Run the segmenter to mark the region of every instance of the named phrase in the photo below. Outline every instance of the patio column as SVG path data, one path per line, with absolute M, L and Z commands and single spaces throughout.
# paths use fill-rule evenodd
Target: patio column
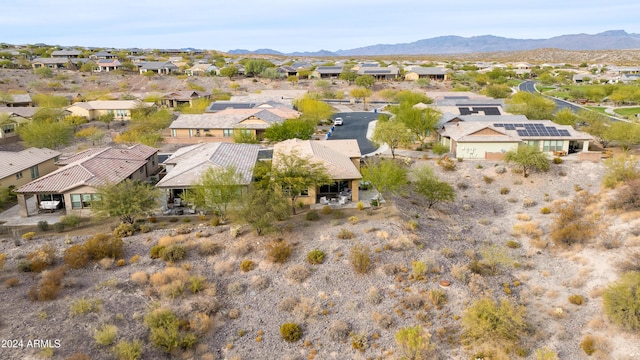
M 28 212 L 28 208 L 26 198 L 24 194 L 17 194 L 17 198 L 19 209 L 19 215 L 22 217 L 27 217 L 29 216 Z

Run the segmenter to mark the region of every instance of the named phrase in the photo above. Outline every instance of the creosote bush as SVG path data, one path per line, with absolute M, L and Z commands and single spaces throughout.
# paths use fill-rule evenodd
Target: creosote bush
M 121 223 L 115 228 L 113 232 L 113 236 L 119 238 L 132 236 L 135 232 L 135 226 L 134 224 L 126 223 Z
M 108 324 L 106 324 L 94 331 L 94 339 L 98 345 L 105 346 L 112 345 L 115 340 L 117 336 L 118 330 L 117 326 Z
M 319 249 L 315 249 L 307 253 L 306 259 L 309 264 L 315 264 L 313 265 L 322 264 L 324 261 L 325 257 L 325 253 Z
M 319 215 L 318 215 L 317 211 L 313 210 L 310 210 L 306 215 L 306 220 L 313 221 L 315 221 L 319 219 Z
M 340 320 L 336 320 L 331 323 L 329 330 L 329 336 L 333 341 L 340 342 L 345 341 L 348 337 L 351 331 L 351 326 L 347 322 Z
M 575 295 L 570 295 L 568 298 L 569 303 L 576 305 L 580 305 L 584 304 L 585 300 L 583 296 L 582 295 L 574 294 Z
M 555 206 L 554 211 L 557 215 L 551 227 L 551 239 L 557 245 L 570 246 L 577 243 L 584 243 L 592 238 L 596 229 L 593 224 L 592 220 L 586 213 L 584 209 L 586 199 L 577 198 L 572 201 Z
M 55 299 L 60 292 L 62 280 L 66 272 L 66 267 L 61 266 L 54 269 L 44 272 L 41 279 L 38 284 L 32 287 L 29 293 L 30 299 L 33 301 L 46 301 Z
M 337 236 L 340 239 L 353 239 L 355 236 L 352 231 L 349 230 L 345 228 L 341 228 Z
M 612 322 L 628 330 L 636 331 L 640 329 L 640 272 L 636 271 L 633 271 L 623 274 L 620 280 L 610 285 L 603 294 L 603 303 L 605 312 Z
M 142 343 L 138 340 L 130 341 L 123 341 L 125 340 L 119 342 L 114 346 L 113 351 L 114 356 L 119 360 L 137 360 L 141 359 L 143 351 L 143 347 Z
M 366 274 L 370 270 L 371 264 L 371 255 L 370 257 L 371 250 L 369 246 L 361 244 L 356 244 L 351 248 L 350 253 L 350 260 L 353 267 L 356 272 L 360 274 Z
M 244 272 L 247 272 L 253 270 L 255 266 L 255 263 L 251 260 L 245 259 L 247 260 L 243 260 L 240 265 L 240 270 Z
M 302 330 L 297 323 L 283 323 L 280 328 L 280 332 L 281 336 L 285 341 L 290 342 L 295 342 L 299 340 L 302 336 Z
M 411 326 L 398 330 L 395 335 L 396 344 L 398 345 L 398 350 L 402 357 L 406 359 L 425 359 L 430 358 L 434 347 L 430 342 L 431 335 L 419 325 Z
M 462 323 L 464 330 L 464 337 L 476 345 L 487 343 L 496 345 L 505 349 L 512 349 L 518 345 L 521 338 L 527 333 L 528 325 L 525 321 L 526 313 L 526 309 L 522 306 L 515 304 L 507 299 L 503 299 L 498 302 L 489 298 L 483 298 L 473 302 L 470 306 L 466 308 L 462 319 Z
M 144 318 L 144 324 L 150 331 L 149 339 L 152 344 L 167 353 L 169 353 L 176 349 L 190 349 L 197 343 L 198 339 L 194 332 L 188 331 L 188 326 L 181 325 L 188 322 L 180 319 L 171 309 L 165 308 L 158 308 L 148 313 Z

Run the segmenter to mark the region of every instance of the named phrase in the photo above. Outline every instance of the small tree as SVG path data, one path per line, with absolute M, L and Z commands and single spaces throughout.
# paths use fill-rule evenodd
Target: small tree
M 236 211 L 236 216 L 241 220 L 247 223 L 260 235 L 264 234 L 274 226 L 274 222 L 278 220 L 285 220 L 289 215 L 289 205 L 286 198 L 283 197 L 281 193 L 270 189 L 252 187 L 249 191 L 243 198 Z
M 375 84 L 375 78 L 371 75 L 362 75 L 356 77 L 355 82 L 356 85 L 362 87 L 369 89 L 370 88 Z
M 135 222 L 136 217 L 143 215 L 151 211 L 157 206 L 159 197 L 159 190 L 151 185 L 135 180 L 126 179 L 119 183 L 99 186 L 97 195 L 100 201 L 95 201 L 91 204 L 94 214 L 100 217 L 119 217 L 122 222 L 132 224 Z
M 505 162 L 514 162 L 522 167 L 524 177 L 528 177 L 530 169 L 537 169 L 541 171 L 547 171 L 549 168 L 549 162 L 546 155 L 538 148 L 534 146 L 522 145 L 515 150 L 508 151 L 505 156 Z
M 18 134 L 27 146 L 33 147 L 54 149 L 63 146 L 69 145 L 73 138 L 73 131 L 72 127 L 62 122 L 33 121 L 18 128 Z
M 403 190 L 408 182 L 406 167 L 399 163 L 391 159 L 381 159 L 379 160 L 367 161 L 361 171 L 363 177 L 363 181 L 369 181 L 378 191 L 377 200 L 378 198 L 378 207 L 380 204 L 380 193 L 397 193 Z
M 296 200 L 303 192 L 307 192 L 310 188 L 331 183 L 332 180 L 325 169 L 324 165 L 312 161 L 308 158 L 301 157 L 295 150 L 288 153 L 279 152 L 274 155 L 274 159 L 271 170 L 271 179 L 273 183 L 278 189 L 282 189 L 283 194 L 290 199 L 292 212 L 295 216 L 296 212 Z
M 367 109 L 366 104 L 366 99 L 372 95 L 372 91 L 369 89 L 365 87 L 359 87 L 361 88 L 356 88 L 352 90 L 351 90 L 350 94 L 353 98 L 358 99 L 362 99 L 363 101 L 363 107 L 365 111 Z
M 474 302 L 466 309 L 462 318 L 462 323 L 464 331 L 463 336 L 473 343 L 479 345 L 487 343 L 508 350 L 513 348 L 527 332 L 528 326 L 525 320 L 526 310 L 524 306 L 517 305 L 507 299 L 502 299 L 499 303 L 489 298 L 482 298 Z
M 311 138 L 315 131 L 315 122 L 311 120 L 299 119 L 288 119 L 282 122 L 274 124 L 270 126 L 265 130 L 264 137 L 271 142 L 278 142 L 295 138 L 303 140 L 307 140 Z
M 230 79 L 234 78 L 233 77 L 238 75 L 239 71 L 237 67 L 233 65 L 229 65 L 231 66 L 222 67 L 224 68 L 220 69 L 220 75 L 224 77 L 228 77 Z
M 619 145 L 623 150 L 628 151 L 632 146 L 640 144 L 640 125 L 638 124 L 619 121 L 612 123 L 606 133 L 606 137 L 610 140 Z
M 398 121 L 378 121 L 372 136 L 372 140 L 376 143 L 380 144 L 384 143 L 387 144 L 392 154 L 392 158 L 395 158 L 395 151 L 398 147 L 411 145 L 412 139 L 412 135 L 404 124 Z
M 414 190 L 425 198 L 427 203 L 428 208 L 432 208 L 432 206 L 440 202 L 450 202 L 455 200 L 455 191 L 451 185 L 444 181 L 440 181 L 434 173 L 431 167 L 425 166 L 414 171 L 415 180 L 413 182 Z
M 228 207 L 231 203 L 240 199 L 242 192 L 241 185 L 243 181 L 242 176 L 234 167 L 230 166 L 225 168 L 210 168 L 206 170 L 192 187 L 188 189 L 182 197 L 184 201 L 194 204 L 196 207 L 213 211 L 222 221 L 226 220 Z
M 640 272 L 633 271 L 625 273 L 619 281 L 611 284 L 603 294 L 603 303 L 605 311 L 608 316 L 615 324 L 619 325 L 628 330 L 636 331 L 640 329 Z

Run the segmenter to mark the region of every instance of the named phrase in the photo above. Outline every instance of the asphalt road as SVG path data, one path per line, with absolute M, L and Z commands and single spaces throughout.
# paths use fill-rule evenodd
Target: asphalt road
M 343 120 L 343 126 L 335 126 L 335 128 L 328 140 L 341 139 L 356 139 L 362 155 L 367 154 L 375 151 L 377 148 L 373 143 L 366 138 L 368 127 L 370 122 L 376 120 L 379 114 L 372 112 L 347 112 L 343 113 L 337 113 L 332 116 L 332 120 L 340 116 Z
M 567 108 L 571 110 L 575 113 L 579 112 L 580 110 L 584 110 L 585 108 L 566 101 L 543 95 L 552 100 L 557 104 L 557 111 L 562 109 Z M 525 81 L 518 86 L 518 90 L 531 93 L 537 93 L 535 86 L 536 81 Z M 608 117 L 613 121 L 618 121 L 620 120 L 614 117 Z

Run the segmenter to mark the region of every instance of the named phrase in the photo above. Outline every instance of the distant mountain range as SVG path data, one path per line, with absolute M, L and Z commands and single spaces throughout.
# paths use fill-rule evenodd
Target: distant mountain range
M 325 50 L 314 52 L 302 52 L 284 53 L 271 49 L 260 49 L 252 51 L 239 49 L 229 51 L 230 54 L 267 54 L 289 56 L 364 56 L 387 55 L 403 55 L 458 54 L 534 50 L 544 48 L 553 48 L 567 50 L 605 50 L 640 49 L 640 34 L 630 34 L 623 30 L 612 30 L 592 35 L 588 34 L 579 34 L 565 35 L 544 39 L 514 39 L 487 35 L 470 37 L 450 36 L 443 36 L 415 41 L 410 43 L 392 44 L 381 44 L 346 50 L 340 50 L 333 52 Z

